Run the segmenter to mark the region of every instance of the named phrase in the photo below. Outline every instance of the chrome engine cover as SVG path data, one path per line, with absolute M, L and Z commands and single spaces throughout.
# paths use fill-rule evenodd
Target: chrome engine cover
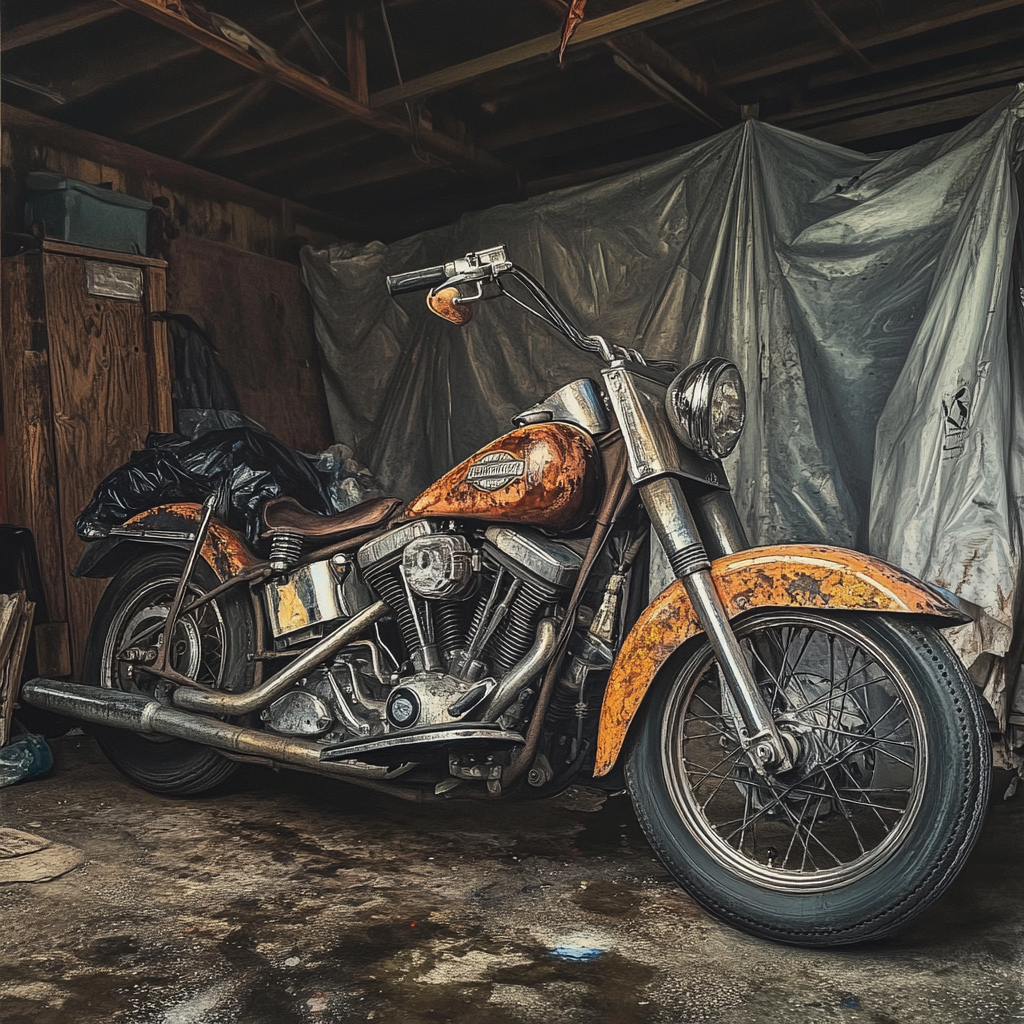
M 568 547 L 545 537 L 539 532 L 520 527 L 493 526 L 486 530 L 485 536 L 488 542 L 518 565 L 559 589 L 567 589 L 574 583 L 582 564 L 582 558 Z
M 420 597 L 436 600 L 451 600 L 465 595 L 472 586 L 474 569 L 472 548 L 464 536 L 457 534 L 437 534 L 413 539 L 404 549 L 402 559 L 402 571 L 409 588 Z
M 286 693 L 261 713 L 262 720 L 266 722 L 269 729 L 287 735 L 320 735 L 328 731 L 334 721 L 334 717 L 323 700 L 303 689 L 296 689 Z
M 467 712 L 484 700 L 497 684 L 492 678 L 473 683 L 437 672 L 422 672 L 405 679 L 389 693 L 386 709 L 386 717 L 389 731 L 448 724 L 460 721 Z

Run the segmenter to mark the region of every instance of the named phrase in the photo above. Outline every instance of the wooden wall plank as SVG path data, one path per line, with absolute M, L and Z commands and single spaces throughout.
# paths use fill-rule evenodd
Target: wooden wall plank
M 314 334 L 310 302 L 296 266 L 204 240 L 180 238 L 172 242 L 168 286 L 168 307 L 189 314 L 208 330 L 218 350 L 218 358 L 231 377 L 239 396 L 242 411 L 291 447 L 308 452 L 320 451 L 333 442 Z
M 67 621 L 63 547 L 59 525 L 56 464 L 53 439 L 48 340 L 42 296 L 42 256 L 36 253 L 3 260 L 0 281 L 2 328 L 0 339 L 6 457 L 7 522 L 30 529 L 35 539 L 43 590 L 50 620 Z
M 84 288 L 86 259 L 48 252 L 43 256 L 47 322 L 49 328 L 55 453 L 59 491 L 59 521 L 64 552 L 64 570 L 69 573 L 85 549 L 75 532 L 75 518 L 88 502 L 101 479 L 128 459 L 132 452 L 143 447 L 150 425 L 150 387 L 143 303 L 88 295 Z M 95 608 L 108 581 L 68 577 L 67 583 L 74 675 L 80 679 L 85 643 Z
M 152 430 L 164 433 L 172 432 L 174 428 L 171 392 L 173 377 L 171 363 L 167 325 L 161 321 L 147 321 L 146 330 L 147 351 L 150 385 L 150 424 Z M 148 267 L 145 271 L 144 310 L 146 314 L 163 311 L 167 308 L 166 275 L 163 269 Z

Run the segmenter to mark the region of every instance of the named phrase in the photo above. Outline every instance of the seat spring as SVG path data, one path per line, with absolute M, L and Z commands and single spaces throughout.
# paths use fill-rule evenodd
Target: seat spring
M 281 532 L 274 534 L 272 541 L 269 561 L 272 569 L 276 571 L 284 571 L 296 563 L 302 555 L 303 539 L 300 534 L 288 532 Z

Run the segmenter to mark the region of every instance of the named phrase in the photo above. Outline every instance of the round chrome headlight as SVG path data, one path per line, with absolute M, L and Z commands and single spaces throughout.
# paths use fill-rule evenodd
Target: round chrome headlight
M 716 357 L 693 365 L 682 371 L 669 385 L 666 397 L 666 410 L 673 429 L 683 444 L 706 459 L 719 459 L 729 454 L 737 444 L 745 421 L 745 393 L 738 369 L 731 361 Z

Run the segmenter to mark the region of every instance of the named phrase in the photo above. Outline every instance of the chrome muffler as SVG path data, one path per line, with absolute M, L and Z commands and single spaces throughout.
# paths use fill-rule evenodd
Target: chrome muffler
M 103 726 L 174 737 L 212 747 L 231 754 L 268 759 L 275 762 L 353 781 L 388 778 L 389 768 L 355 761 L 320 762 L 321 745 L 313 742 L 244 727 L 169 707 L 143 695 L 37 677 L 22 685 L 21 699 L 31 705 Z

